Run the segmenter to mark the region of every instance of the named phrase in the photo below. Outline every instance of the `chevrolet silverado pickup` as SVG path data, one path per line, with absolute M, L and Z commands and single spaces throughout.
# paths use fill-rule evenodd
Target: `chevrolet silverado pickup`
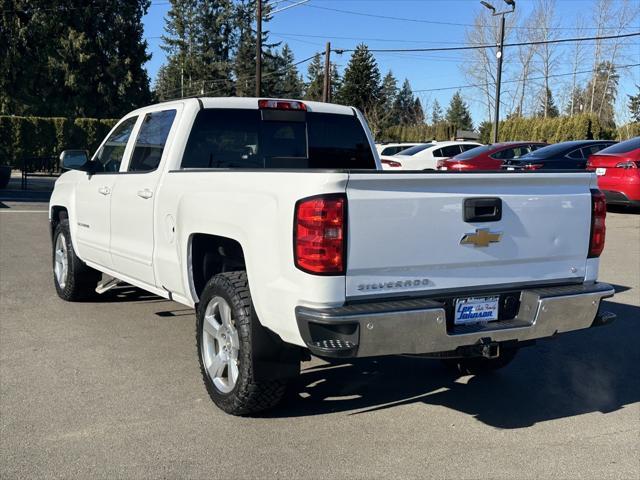
M 394 355 L 415 355 L 440 358 L 462 374 L 480 374 L 507 365 L 519 348 L 538 339 L 611 322 L 615 315 L 599 311 L 601 300 L 614 294 L 612 286 L 597 282 L 599 256 L 604 246 L 606 204 L 592 173 L 521 172 L 470 173 L 446 172 L 383 172 L 371 134 L 361 113 L 354 108 L 324 103 L 244 98 L 193 98 L 153 105 L 130 113 L 118 122 L 91 158 L 82 150 L 66 150 L 60 157 L 66 172 L 57 180 L 50 204 L 54 282 L 58 295 L 66 301 L 80 301 L 123 282 L 196 309 L 197 353 L 205 386 L 214 403 L 229 414 L 246 415 L 275 406 L 283 396 L 287 380 L 300 373 L 300 363 L 312 354 L 326 359 Z

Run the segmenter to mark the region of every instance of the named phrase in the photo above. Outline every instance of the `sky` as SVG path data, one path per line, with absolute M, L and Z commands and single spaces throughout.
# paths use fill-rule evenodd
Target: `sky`
M 472 24 L 477 13 L 483 8 L 477 0 L 311 0 L 307 3 L 275 14 L 266 27 L 273 42 L 287 42 L 298 61 L 324 50 L 326 42 L 331 41 L 333 49 L 349 49 L 364 41 L 370 48 L 413 48 L 464 45 L 466 25 Z M 412 53 L 380 53 L 374 53 L 383 77 L 389 69 L 400 82 L 408 78 L 414 91 L 444 88 L 448 90 L 417 93 L 428 113 L 435 99 L 445 108 L 456 89 L 450 88 L 470 84 L 462 70 L 463 65 L 470 60 L 468 52 Z M 164 34 L 164 17 L 170 7 L 167 0 L 153 0 L 144 20 L 145 35 L 152 57 L 146 66 L 152 82 L 165 59 L 160 36 Z M 557 12 L 559 37 L 577 36 L 574 28 L 577 16 L 582 16 L 587 27 L 592 26 L 593 0 L 557 0 Z M 635 85 L 640 85 L 640 67 L 622 69 L 617 108 L 620 113 L 619 120 L 623 120 L 627 94 L 638 92 Z M 469 106 L 476 126 L 487 117 L 480 94 L 476 89 L 466 88 L 460 92 Z M 640 63 L 640 36 L 632 46 L 629 58 L 617 63 L 623 64 Z M 517 14 L 525 16 L 532 10 L 533 0 L 517 0 Z M 350 53 L 332 54 L 332 58 L 342 71 L 350 58 Z M 571 72 L 571 65 L 562 57 L 556 68 L 556 73 Z M 270 0 L 277 9 L 300 0 Z M 507 48 L 504 54 L 505 70 L 516 53 Z M 553 86 L 559 90 L 562 82 L 568 82 L 571 77 L 554 80 Z M 640 15 L 636 23 L 630 31 L 640 31 Z M 586 60 L 581 70 L 590 70 L 593 64 Z M 489 0 L 497 7 L 504 5 L 502 0 Z M 359 15 L 335 11 L 330 9 L 346 10 L 360 13 Z M 306 73 L 306 63 L 298 67 L 302 73 Z M 590 74 L 581 74 L 578 79 L 586 80 Z M 592 29 L 581 35 L 594 33 Z M 397 17 L 403 20 L 381 17 Z

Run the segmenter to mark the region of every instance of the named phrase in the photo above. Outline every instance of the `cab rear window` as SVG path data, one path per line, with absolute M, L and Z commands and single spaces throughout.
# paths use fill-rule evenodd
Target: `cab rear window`
M 312 168 L 327 169 L 376 169 L 375 160 L 363 127 L 355 115 L 349 115 L 306 112 L 280 112 L 257 110 L 225 109 L 204 109 L 197 114 L 182 160 L 182 168 L 211 168 L 266 169 L 275 168 L 298 169 Z

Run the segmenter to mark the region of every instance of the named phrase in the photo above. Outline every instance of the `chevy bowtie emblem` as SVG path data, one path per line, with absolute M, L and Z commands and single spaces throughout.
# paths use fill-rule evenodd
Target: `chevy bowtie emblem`
M 475 233 L 469 233 L 464 235 L 460 241 L 460 244 L 472 244 L 476 247 L 488 247 L 490 243 L 496 243 L 501 240 L 502 232 L 492 232 L 488 229 L 476 229 Z

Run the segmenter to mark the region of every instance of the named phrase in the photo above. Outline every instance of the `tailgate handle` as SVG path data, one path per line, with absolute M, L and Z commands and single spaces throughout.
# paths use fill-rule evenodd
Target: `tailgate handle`
M 482 222 L 499 221 L 502 217 L 502 202 L 500 198 L 468 198 L 464 200 L 463 216 L 465 222 Z

